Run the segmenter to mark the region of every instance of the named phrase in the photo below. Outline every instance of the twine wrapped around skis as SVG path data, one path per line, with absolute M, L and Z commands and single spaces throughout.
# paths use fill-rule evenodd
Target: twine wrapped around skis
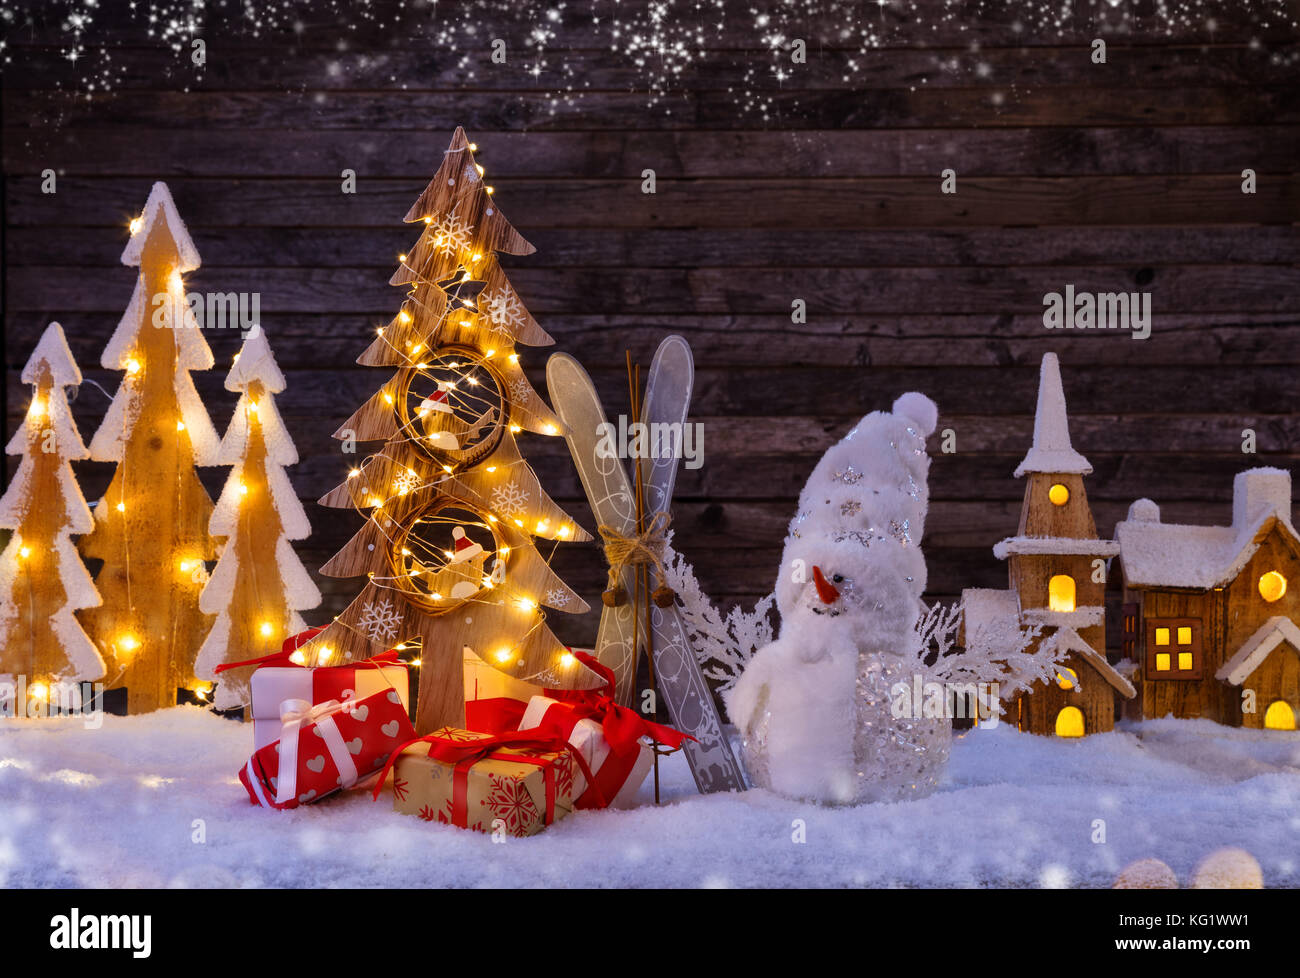
M 666 584 L 666 572 L 663 560 L 666 544 L 666 534 L 671 522 L 671 513 L 662 511 L 654 514 L 645 529 L 639 534 L 625 535 L 609 524 L 601 524 L 596 528 L 602 539 L 609 568 L 606 590 L 602 593 L 602 600 L 607 606 L 614 607 L 626 599 L 625 589 L 619 583 L 622 570 L 628 566 L 653 565 L 659 584 L 650 596 L 658 607 L 670 607 L 676 599 L 676 592 Z

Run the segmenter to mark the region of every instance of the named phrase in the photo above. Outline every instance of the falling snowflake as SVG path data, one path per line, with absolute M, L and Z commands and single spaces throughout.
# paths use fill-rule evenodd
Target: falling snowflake
M 494 818 L 501 818 L 511 834 L 520 835 L 525 827 L 530 825 L 539 819 L 540 815 L 527 788 L 525 779 L 501 775 L 489 774 L 489 793 L 483 804 L 491 811 Z
M 519 405 L 526 404 L 531 398 L 533 394 L 533 388 L 526 378 L 520 377 L 510 382 L 508 389 L 512 402 Z
M 481 296 L 479 306 L 491 329 L 514 336 L 521 330 L 526 321 L 526 313 L 522 304 L 512 290 L 503 287 L 496 292 Z
M 515 482 L 511 481 L 494 489 L 492 493 L 492 502 L 495 509 L 508 516 L 515 517 L 523 513 L 526 509 L 529 497 L 528 493 L 520 488 Z
M 363 608 L 363 612 L 357 623 L 359 628 L 363 630 L 371 640 L 379 644 L 387 643 L 396 637 L 402 618 L 390 599 L 383 598 L 376 601 L 367 602 Z
M 447 257 L 454 257 L 468 248 L 472 239 L 472 226 L 465 223 L 458 215 L 451 214 L 430 229 L 430 234 L 434 249 Z

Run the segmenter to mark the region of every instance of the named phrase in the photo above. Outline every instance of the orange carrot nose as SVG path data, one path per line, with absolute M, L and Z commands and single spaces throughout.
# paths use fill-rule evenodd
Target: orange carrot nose
M 838 600 L 840 596 L 839 592 L 825 577 L 818 566 L 814 566 L 813 570 L 814 574 L 814 580 L 819 596 L 823 603 L 827 604 L 831 604 Z

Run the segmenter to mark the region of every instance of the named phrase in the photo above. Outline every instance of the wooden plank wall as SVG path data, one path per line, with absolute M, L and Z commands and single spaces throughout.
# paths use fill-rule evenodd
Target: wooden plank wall
M 677 330 L 692 342 L 700 372 L 693 416 L 704 423 L 706 464 L 680 480 L 677 541 L 719 602 L 751 602 L 769 589 L 798 491 L 820 454 L 862 414 L 913 388 L 932 395 L 958 451 L 934 458 L 926 548 L 934 597 L 1006 582 L 990 546 L 1016 529 L 1022 486 L 1011 474 L 1030 438 L 1039 357 L 1051 349 L 1061 356 L 1075 442 L 1096 468 L 1087 486 L 1103 536 L 1137 496 L 1153 496 L 1173 521 L 1227 521 L 1232 474 L 1250 463 L 1294 466 L 1300 455 L 1300 274 L 1297 267 L 1300 125 L 1294 17 L 1262 17 L 1257 5 L 1224 3 L 1211 20 L 1164 25 L 1149 2 L 1083 7 L 1052 32 L 1016 30 L 1015 4 L 932 3 L 959 16 L 921 26 L 896 2 L 879 11 L 884 44 L 865 55 L 841 48 L 832 23 L 809 25 L 808 63 L 776 83 L 744 22 L 713 41 L 675 93 L 651 108 L 636 65 L 597 46 L 581 15 L 592 3 L 568 4 L 549 57 L 577 63 L 581 99 L 553 99 L 559 73 L 487 64 L 487 48 L 448 51 L 419 30 L 334 27 L 326 16 L 254 39 L 210 24 L 202 73 L 124 14 L 102 11 L 79 66 L 67 61 L 55 17 L 12 30 L 4 70 L 5 350 L 9 431 L 28 401 L 16 375 L 45 322 L 60 319 L 87 377 L 112 391 L 118 382 L 97 360 L 132 291 L 133 273 L 118 263 L 127 219 L 141 208 L 153 179 L 166 179 L 204 259 L 192 290 L 261 292 L 262 319 L 291 386 L 278 401 L 303 457 L 292 476 L 304 500 L 319 497 L 350 467 L 328 435 L 387 375 L 352 362 L 399 300 L 386 278 L 415 235 L 400 219 L 434 170 L 455 124 L 471 132 L 505 212 L 539 251 L 505 263 L 520 294 L 545 327 L 589 368 L 614 411 L 625 400 L 624 349 L 647 364 L 660 337 Z M 1078 290 L 1150 290 L 1156 319 L 1150 340 L 1114 333 L 1049 333 L 1040 323 L 1043 294 L 1072 283 Z M 550 492 L 588 526 L 591 518 L 562 442 L 529 436 L 521 444 Z M 604 565 L 594 547 L 560 546 L 555 566 L 598 607 Z M 313 569 L 344 543 L 359 521 L 311 505 L 315 534 L 301 549 Z M 222 431 L 236 400 L 221 387 L 237 336 L 212 333 L 219 369 L 195 379 Z M 108 398 L 87 384 L 75 404 L 83 435 L 98 427 Z M 111 47 L 114 93 L 86 92 L 77 80 Z M 590 642 L 596 619 L 553 615 L 562 638 Z M 355 582 L 320 579 L 330 614 L 355 594 Z M 752 84 L 771 102 L 770 117 L 738 108 L 736 91 Z M 528 24 L 514 18 L 492 29 L 520 52 Z M 79 467 L 88 498 L 103 490 L 109 466 Z M 1258 457 L 1240 453 L 1242 428 L 1258 431 Z M 523 357 L 541 389 L 546 350 Z M 940 170 L 957 171 L 958 194 L 940 194 Z M 1108 40 L 1107 64 L 1089 60 L 1092 38 Z M 58 171 L 57 194 L 40 193 L 42 169 Z M 359 174 L 354 197 L 339 192 L 344 167 Z M 808 301 L 807 324 L 790 323 L 794 298 Z M 1245 167 L 1258 171 L 1257 193 L 1240 192 Z M 640 192 L 643 169 L 656 170 L 657 194 Z M 225 470 L 204 472 L 215 494 Z

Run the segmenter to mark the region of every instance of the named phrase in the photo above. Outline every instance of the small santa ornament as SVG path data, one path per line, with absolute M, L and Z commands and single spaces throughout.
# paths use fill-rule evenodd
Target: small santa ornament
M 452 530 L 454 545 L 453 555 L 449 558 L 449 562 L 455 564 L 464 562 L 482 556 L 484 552 L 483 547 L 469 538 L 463 526 L 457 525 Z
M 421 411 L 431 411 L 448 414 L 454 413 L 449 398 L 449 384 L 445 381 L 437 381 L 438 390 L 423 400 L 420 405 Z

